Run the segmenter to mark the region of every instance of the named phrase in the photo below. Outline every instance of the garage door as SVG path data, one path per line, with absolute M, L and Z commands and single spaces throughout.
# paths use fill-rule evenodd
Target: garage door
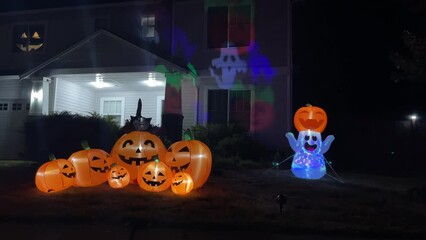
M 0 99 L 0 160 L 11 159 L 22 159 L 24 151 L 24 141 L 25 143 L 24 134 L 24 125 L 26 117 L 29 111 L 29 100 L 23 99 Z

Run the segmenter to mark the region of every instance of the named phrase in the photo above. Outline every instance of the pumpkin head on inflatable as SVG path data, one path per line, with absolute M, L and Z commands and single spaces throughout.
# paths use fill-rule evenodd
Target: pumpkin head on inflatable
M 189 130 L 187 130 L 184 135 L 186 140 L 179 141 L 172 144 L 169 148 L 166 153 L 166 163 L 171 169 L 174 174 L 182 171 L 188 173 L 192 177 L 194 184 L 194 189 L 201 188 L 207 180 L 210 174 L 212 165 L 212 155 L 210 150 L 207 145 L 200 141 L 196 140 L 192 140 L 191 134 Z
M 306 106 L 304 107 L 299 108 L 296 112 L 294 116 L 294 124 L 296 128 L 299 132 L 301 131 L 310 130 L 321 133 L 326 127 L 327 123 L 327 114 L 322 108 L 310 105 L 311 104 L 306 104 Z
M 165 154 L 166 149 L 163 143 L 160 138 L 155 135 L 148 132 L 138 131 L 132 131 L 131 133 L 125 134 L 118 139 L 114 145 L 111 151 L 111 155 L 114 162 L 125 167 L 129 170 L 131 182 L 135 184 L 137 183 L 137 178 L 139 167 L 146 163 L 159 159 L 161 161 L 163 161 Z
M 173 176 L 171 171 L 169 167 L 163 162 L 157 160 L 153 161 L 147 163 L 140 167 L 137 178 L 138 183 L 141 188 L 147 191 L 154 192 L 158 192 L 163 191 L 170 187 Z
M 108 153 L 101 149 L 90 149 L 87 145 L 87 143 L 81 143 L 85 149 L 73 153 L 68 159 L 74 166 L 77 172 L 75 181 L 73 186 L 82 187 L 89 187 L 99 185 L 107 181 L 108 173 L 112 164 L 112 161 Z
M 74 182 L 76 175 L 76 171 L 72 163 L 65 159 L 53 159 L 50 161 L 45 163 L 39 167 L 36 173 L 35 180 L 36 187 L 41 191 L 48 193 L 61 191 L 66 189 L 72 186 Z

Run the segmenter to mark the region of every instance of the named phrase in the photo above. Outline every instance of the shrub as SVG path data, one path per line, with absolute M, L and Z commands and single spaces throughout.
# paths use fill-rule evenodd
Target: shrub
M 267 164 L 264 163 L 265 159 L 270 159 L 271 152 L 264 145 L 253 139 L 253 138 L 249 133 L 234 125 L 209 124 L 205 126 L 197 125 L 191 128 L 194 138 L 203 142 L 210 148 L 214 157 L 213 162 L 214 166 L 225 168 L 241 168 L 241 162 L 247 168 L 259 167 Z
M 68 112 L 62 112 L 44 116 L 28 116 L 25 125 L 25 140 L 26 138 L 25 154 L 27 158 L 40 162 L 47 162 L 49 154 L 53 154 L 58 158 L 68 158 L 74 152 L 82 149 L 81 144 L 82 140 L 87 140 L 91 148 L 98 148 L 109 152 L 115 142 L 118 138 L 119 130 L 118 126 L 111 121 L 96 114 L 89 116 L 83 116 L 76 114 L 72 114 Z

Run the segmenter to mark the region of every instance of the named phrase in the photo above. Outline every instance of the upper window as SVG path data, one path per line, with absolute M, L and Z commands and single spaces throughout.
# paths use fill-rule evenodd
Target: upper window
M 251 5 L 248 4 L 244 5 L 222 6 L 212 6 L 207 9 L 208 27 L 208 35 L 207 44 L 209 48 L 241 47 L 250 46 L 251 38 Z
M 151 38 L 155 37 L 155 16 L 151 15 L 149 16 L 145 16 L 141 17 L 142 36 L 144 38 Z
M 8 109 L 8 103 L 0 103 L 0 111 L 7 111 Z
M 13 37 L 13 48 L 14 52 L 27 52 L 40 51 L 44 48 L 45 36 L 45 29 L 44 24 L 22 24 L 14 26 Z

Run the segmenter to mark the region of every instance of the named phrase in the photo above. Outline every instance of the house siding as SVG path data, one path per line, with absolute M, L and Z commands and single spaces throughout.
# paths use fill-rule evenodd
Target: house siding
M 69 81 L 65 81 L 57 78 L 56 96 L 56 103 L 54 111 L 57 112 L 66 111 L 83 115 L 88 115 L 96 111 L 96 97 L 95 92 L 87 88 L 78 85 Z
M 187 129 L 191 127 L 192 126 L 196 125 L 196 121 L 197 101 L 197 88 L 193 83 L 193 82 L 189 80 L 186 80 L 182 81 L 182 89 L 181 93 L 182 99 L 182 113 L 184 117 L 183 120 L 182 125 L 183 129 Z

